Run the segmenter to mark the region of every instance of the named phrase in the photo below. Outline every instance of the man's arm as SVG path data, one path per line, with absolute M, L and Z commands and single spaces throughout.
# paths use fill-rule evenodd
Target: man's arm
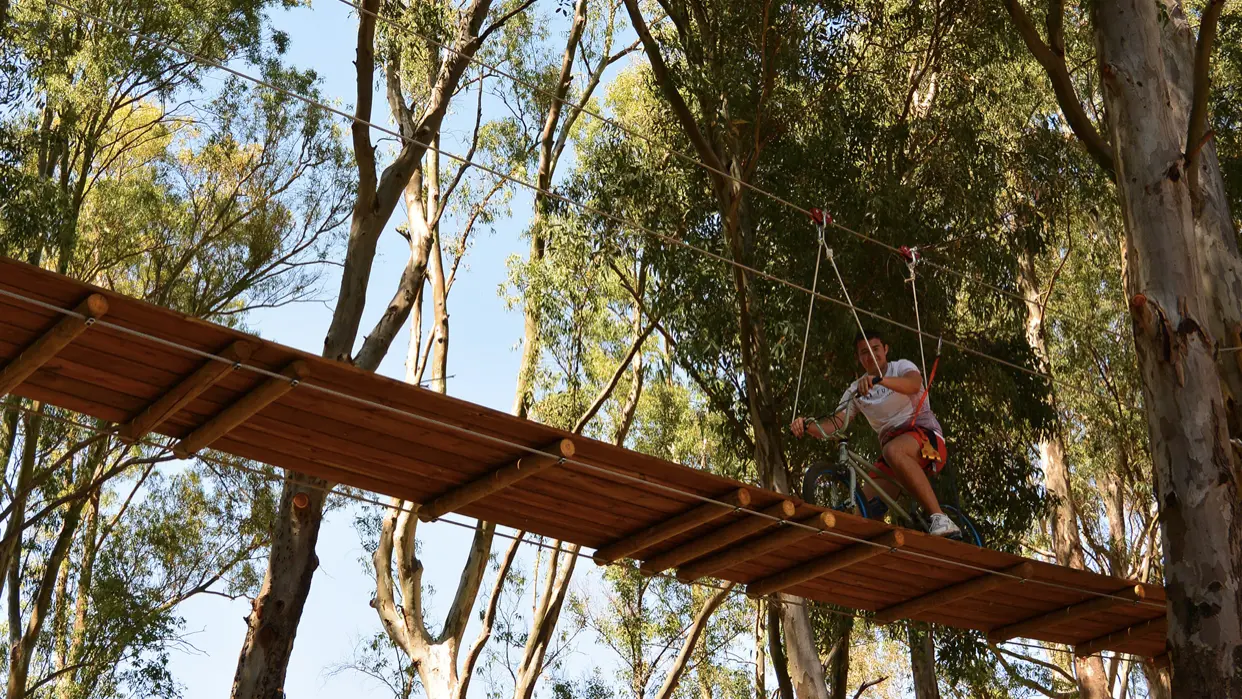
M 873 385 L 881 385 L 893 391 L 907 395 L 913 395 L 921 391 L 923 386 L 921 375 L 916 369 L 901 376 L 893 377 L 885 377 L 877 381 L 873 382 Z
M 810 418 L 796 418 L 790 427 L 795 437 L 801 438 L 804 433 L 818 439 L 825 439 L 845 426 L 847 417 L 845 410 L 841 410 L 834 415 L 817 420 Z

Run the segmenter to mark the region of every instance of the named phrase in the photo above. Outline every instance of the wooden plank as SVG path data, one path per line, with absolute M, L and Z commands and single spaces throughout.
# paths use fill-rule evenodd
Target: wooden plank
M 140 438 L 173 415 L 187 406 L 205 391 L 237 368 L 239 363 L 247 359 L 254 350 L 253 342 L 235 341 L 217 354 L 229 362 L 210 359 L 196 371 L 162 396 L 118 430 L 118 437 L 127 442 L 132 442 Z
M 419 509 L 418 516 L 421 521 L 432 521 L 447 513 L 451 512 L 506 488 L 525 478 L 557 465 L 575 454 L 574 443 L 568 439 L 561 439 L 540 449 L 546 454 L 530 454 L 468 483 L 444 493 L 429 502 Z
M 705 503 L 672 519 L 651 526 L 596 550 L 593 559 L 598 565 L 604 565 L 656 544 L 678 534 L 724 516 L 736 508 L 744 508 L 749 505 L 751 498 L 749 491 L 745 488 L 739 488 L 717 498 L 718 502 Z
M 91 294 L 74 308 L 75 314 L 64 317 L 0 370 L 0 397 L 5 396 L 22 383 L 63 348 L 93 325 L 97 319 L 104 316 L 110 310 L 107 300 L 99 294 Z
M 957 584 L 949 586 L 881 610 L 875 615 L 874 620 L 880 623 L 888 623 L 898 619 L 911 617 L 925 610 L 977 595 L 1015 581 L 1010 576 L 1016 576 L 1023 582 L 1032 576 L 1032 565 L 1028 562 L 1023 562 L 1004 571 L 997 571 L 1005 574 L 988 573 Z
M 902 530 L 892 530 L 867 543 L 856 543 L 840 550 L 787 569 L 753 582 L 746 587 L 746 595 L 753 597 L 759 597 L 774 593 L 840 569 L 846 568 L 874 557 L 888 553 L 892 549 L 899 548 L 904 545 L 904 536 Z
M 778 523 L 769 517 L 779 520 L 786 520 L 793 516 L 796 508 L 792 501 L 784 500 L 762 511 L 767 517 L 747 515 L 740 521 L 734 524 L 693 540 L 683 545 L 655 556 L 643 562 L 639 571 L 645 575 L 654 575 L 715 551 Z
M 805 539 L 831 529 L 836 520 L 831 512 L 822 512 L 799 521 L 800 526 L 792 526 L 782 523 L 778 531 L 745 542 L 741 545 L 680 567 L 677 572 L 678 579 L 684 582 L 690 582 L 716 573 Z
M 257 388 L 247 394 L 176 444 L 173 453 L 179 458 L 186 458 L 200 450 L 245 421 L 264 407 L 294 388 L 298 383 L 309 375 L 309 367 L 303 362 L 299 360 L 290 364 L 281 372 L 282 376 L 270 378 Z
M 1042 629 L 1058 624 L 1078 620 L 1096 613 L 1106 611 L 1118 606 L 1143 599 L 1145 592 L 1143 586 L 1135 585 L 1120 590 L 1107 597 L 1094 597 L 1085 601 L 1025 619 L 1019 622 L 992 630 L 986 635 L 989 641 L 997 643 L 1018 637 L 1025 637 Z
M 1169 653 L 1166 652 L 1158 656 L 1149 658 L 1147 661 L 1153 668 L 1158 669 L 1169 668 L 1171 663 Z
M 1075 646 L 1074 650 L 1076 657 L 1085 657 L 1101 651 L 1110 649 L 1126 640 L 1138 637 L 1166 622 L 1166 616 L 1161 616 L 1124 628 L 1120 629 Z

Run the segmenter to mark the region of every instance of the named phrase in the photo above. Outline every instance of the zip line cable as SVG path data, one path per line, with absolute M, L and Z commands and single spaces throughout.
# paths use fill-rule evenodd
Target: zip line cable
M 781 526 L 790 526 L 811 531 L 816 536 L 825 536 L 867 546 L 887 549 L 896 555 L 925 560 L 989 575 L 993 575 L 1024 584 L 1028 583 L 1086 595 L 1113 599 L 1121 603 L 1163 610 L 1166 606 L 1145 600 L 1133 600 L 1118 595 L 1045 580 L 1031 580 L 1005 571 L 988 568 L 930 553 L 895 548 L 867 539 L 840 532 L 820 529 L 794 520 L 786 520 L 763 511 L 736 506 L 711 497 L 643 478 L 618 469 L 601 466 L 551 453 L 503 438 L 371 400 L 339 391 L 305 380 L 291 379 L 283 374 L 234 360 L 111 322 L 101 318 L 95 320 L 94 325 L 108 328 L 208 360 L 219 362 L 269 378 L 285 381 L 297 381 L 297 386 L 375 410 L 388 413 L 518 451 L 549 457 L 611 478 L 617 478 L 634 483 L 640 487 L 685 497 L 704 504 L 712 504 L 771 521 Z M 0 288 L 0 295 L 19 300 L 68 316 L 84 318 L 84 314 Z
M 504 69 L 498 65 L 472 55 L 467 57 L 467 61 L 550 99 L 557 101 L 616 129 L 629 136 L 643 141 L 696 167 L 728 180 L 813 219 L 815 210 L 806 208 L 711 165 L 624 124 L 619 120 L 604 115 L 584 104 L 577 103 L 567 98 L 558 98 L 554 92 Z M 342 4 L 400 31 L 408 33 L 440 49 L 459 55 L 464 54 L 460 49 L 440 41 L 407 24 L 367 9 L 351 0 L 336 0 Z M 1025 304 L 1026 298 L 1020 294 L 988 282 L 973 273 L 960 271 L 946 265 L 924 260 L 927 265 Z M 901 254 L 901 248 L 833 221 L 828 221 L 830 225 L 861 240 L 877 245 L 895 254 Z M 1124 334 L 1069 314 L 1059 314 L 1062 319 L 1072 320 L 1082 327 L 1100 329 L 1121 339 L 1126 339 Z M 651 23 L 652 27 L 668 16 L 662 15 Z M 939 241 L 937 245 L 952 241 Z
M 920 332 L 918 339 L 921 362 L 921 367 L 924 377 L 928 376 L 923 338 L 921 332 L 922 331 L 917 291 L 916 266 L 920 260 L 919 254 L 916 248 L 909 248 L 908 253 L 907 264 L 910 275 L 909 281 L 912 290 L 913 302 L 916 323 L 916 327 Z
M 823 248 L 824 234 L 824 227 L 821 219 L 816 219 L 816 228 L 818 239 L 818 243 L 816 247 L 816 259 L 809 303 L 803 344 L 793 407 L 793 417 L 796 418 L 798 414 L 798 408 L 806 356 L 809 343 L 809 333 L 811 325 Z
M 827 251 L 827 257 L 838 279 L 842 291 L 846 299 L 846 303 L 854 318 L 858 327 L 864 343 L 872 360 L 877 372 L 880 371 L 879 364 L 866 332 L 860 319 L 856 308 L 852 302 L 847 289 L 835 260 L 835 256 L 832 248 L 825 246 Z M 916 333 L 920 334 L 920 342 L 921 340 L 921 331 L 916 329 Z
M 666 573 L 654 573 L 647 577 L 656 577 L 674 582 L 724 591 L 748 599 L 761 599 L 783 605 L 806 607 L 806 603 L 780 599 L 777 593 L 751 598 L 735 586 L 731 588 L 701 580 L 686 582 Z M 337 495 L 357 502 L 400 512 L 415 512 L 413 508 L 408 510 L 396 504 L 338 489 L 312 483 L 296 483 L 298 487 L 316 490 L 326 495 Z M 212 458 L 206 454 L 200 452 L 192 457 L 212 466 L 243 471 L 275 483 L 289 483 L 293 480 L 287 476 L 266 472 L 246 465 Z M 35 415 L 99 435 L 113 435 L 112 431 L 57 415 L 52 415 L 17 404 L 4 407 L 13 409 L 28 415 Z M 858 613 L 834 609 L 826 603 L 817 603 L 823 611 L 839 616 L 866 621 L 878 626 L 889 626 L 904 621 L 877 622 L 872 617 Z M 570 551 L 496 530 L 493 535 L 545 550 L 557 550 L 569 556 Z M 481 525 L 441 517 L 434 521 L 473 531 L 481 530 Z M 173 447 L 143 437 L 133 441 L 171 454 Z M 1058 650 L 1037 645 L 1008 640 L 1005 644 L 1052 651 Z M 591 555 L 579 551 L 573 554 L 577 558 L 594 562 Z M 621 561 L 614 561 L 599 567 L 617 567 L 626 565 Z M 1117 653 L 1140 661 L 1146 658 L 1132 654 Z M 1065 652 L 1072 652 L 1072 647 L 1067 644 L 1053 643 L 1065 647 Z M 1102 651 L 1085 657 L 1105 657 Z
M 271 83 L 147 34 L 129 29 L 117 23 L 56 0 L 48 0 L 48 4 L 60 7 L 80 16 L 112 27 L 133 37 L 167 49 L 240 78 L 380 132 L 439 154 L 545 196 L 558 200 L 584 212 L 636 230 L 676 246 L 682 247 L 772 282 L 819 298 L 842 307 L 852 307 L 852 305 L 830 296 L 816 293 L 799 284 L 766 272 L 685 241 L 569 198 L 483 164 L 471 160 L 350 114 L 314 99 Z M 969 347 L 953 340 L 942 341 L 960 350 L 1089 396 L 1115 402 L 1113 398 L 1079 386 L 1065 382 L 1049 374 L 1023 366 Z M 935 337 L 909 325 L 863 309 L 856 309 L 861 313 L 899 328 L 930 338 Z M 1137 411 L 1137 406 L 1126 405 Z

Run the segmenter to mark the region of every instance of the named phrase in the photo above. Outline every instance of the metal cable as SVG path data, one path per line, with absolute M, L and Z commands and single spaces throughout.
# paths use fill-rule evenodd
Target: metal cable
M 415 144 L 465 165 L 469 165 L 504 180 L 565 203 L 584 212 L 636 230 L 674 245 L 688 249 L 777 284 L 802 292 L 843 307 L 853 307 L 844 301 L 815 292 L 799 284 L 766 272 L 685 241 L 569 198 L 483 164 L 479 163 L 355 116 L 311 98 L 275 85 L 144 33 L 128 29 L 115 22 L 65 4 L 59 0 L 48 0 L 49 4 L 63 8 L 80 16 L 112 27 L 141 40 L 147 41 L 246 80 L 409 143 Z M 1051 383 L 1090 396 L 1114 402 L 1112 398 L 1074 384 L 1067 383 L 1049 374 L 1023 366 L 969 347 L 955 341 L 938 339 L 960 351 L 989 360 L 1015 370 L 1047 380 Z M 936 337 L 903 323 L 864 309 L 856 311 L 921 336 Z
M 606 116 L 584 105 L 565 98 L 558 98 L 555 93 L 535 83 L 503 69 L 496 64 L 479 59 L 476 55 L 467 56 L 467 61 L 481 67 L 550 99 L 555 100 L 654 147 L 693 165 L 807 216 L 812 216 L 813 212 L 774 193 L 759 187 L 724 170 L 715 167 L 624 124 L 620 121 Z M 342 4 L 368 15 L 393 28 L 410 34 L 440 49 L 459 55 L 463 52 L 416 29 L 363 7 L 349 0 L 337 0 Z M 1022 295 L 991 283 L 972 273 L 959 271 L 946 265 L 927 261 L 929 266 L 1023 303 L 1027 300 Z M 901 253 L 899 248 L 834 221 L 827 222 L 841 231 L 894 253 Z M 1060 318 L 1072 320 L 1084 327 L 1096 327 L 1092 322 L 1067 314 L 1061 314 Z M 1102 330 L 1125 340 L 1122 333 L 1106 328 Z M 651 25 L 653 26 L 668 15 L 663 15 Z

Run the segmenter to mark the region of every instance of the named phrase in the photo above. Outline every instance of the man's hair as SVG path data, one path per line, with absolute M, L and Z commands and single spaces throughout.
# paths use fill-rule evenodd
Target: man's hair
M 884 344 L 888 344 L 882 333 L 870 329 L 866 329 L 856 334 L 854 340 L 855 348 L 858 343 L 875 339 L 879 339 Z

